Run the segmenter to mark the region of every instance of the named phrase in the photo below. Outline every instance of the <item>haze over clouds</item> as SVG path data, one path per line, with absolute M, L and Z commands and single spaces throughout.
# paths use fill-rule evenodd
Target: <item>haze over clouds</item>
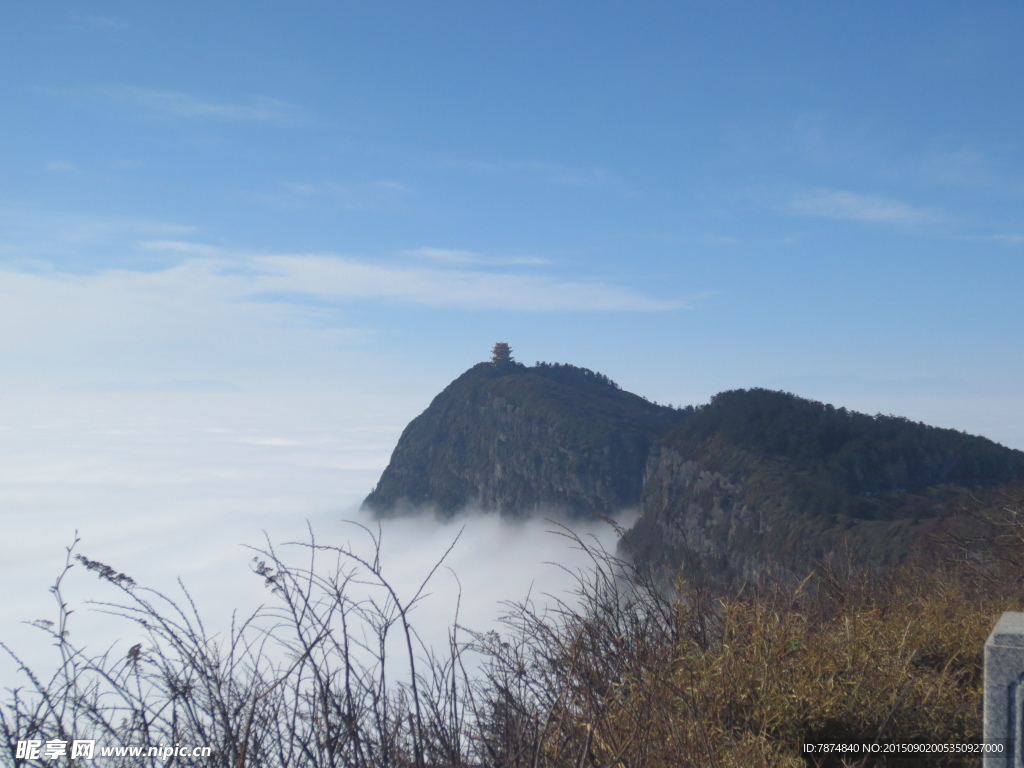
M 873 413 L 894 413 L 1024 446 L 1024 361 L 1017 350 L 1024 314 L 1022 102 L 1018 94 L 1024 7 L 971 7 L 941 0 L 922 10 L 885 3 L 767 7 L 665 3 L 595 7 L 576 1 L 511 6 L 448 0 L 417 6 L 288 6 L 257 0 L 241 6 L 95 2 L 87 15 L 73 2 L 51 3 L 7 3 L 0 10 L 0 62 L 6 77 L 0 136 L 0 329 L 0 500 L 4 638 L 22 632 L 15 621 L 48 613 L 47 588 L 75 529 L 82 531 L 82 552 L 161 587 L 181 575 L 215 616 L 264 597 L 242 545 L 302 537 L 307 518 L 324 538 L 350 536 L 343 520 L 377 480 L 402 429 L 448 382 L 507 340 L 520 361 L 568 362 L 602 372 L 625 388 L 660 402 L 700 404 L 720 390 L 763 385 Z M 521 596 L 531 581 L 557 591 L 556 576 L 531 562 L 570 558 L 556 538 L 488 519 L 472 522 L 451 563 L 484 604 Z M 422 520 L 388 525 L 402 579 L 441 553 L 456 529 Z

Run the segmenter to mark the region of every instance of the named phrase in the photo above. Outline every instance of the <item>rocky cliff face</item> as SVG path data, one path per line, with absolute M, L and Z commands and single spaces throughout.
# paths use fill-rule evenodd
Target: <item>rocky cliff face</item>
M 831 509 L 815 509 L 799 513 L 800 497 L 784 487 L 791 468 L 785 461 L 752 457 L 724 472 L 709 468 L 709 463 L 684 457 L 670 447 L 656 446 L 648 461 L 648 479 L 641 498 L 642 515 L 623 539 L 624 549 L 636 560 L 652 566 L 685 566 L 690 575 L 718 583 L 760 583 L 768 576 L 801 578 L 816 564 L 838 556 L 862 564 L 885 566 L 897 563 L 921 537 L 933 531 L 937 522 L 952 513 L 972 496 L 969 489 L 958 485 L 934 488 L 918 494 L 900 493 L 878 501 L 878 509 L 887 511 L 883 519 L 850 517 Z
M 379 483 L 364 504 L 381 516 L 428 508 L 448 516 L 469 507 L 515 515 L 561 511 L 571 515 L 613 514 L 625 508 L 639 507 L 640 519 L 622 540 L 624 550 L 639 562 L 674 567 L 683 564 L 717 582 L 759 581 L 770 573 L 805 574 L 808 567 L 839 552 L 856 563 L 882 565 L 898 561 L 916 540 L 957 511 L 966 499 L 996 485 L 1024 479 L 1024 454 L 980 438 L 891 417 L 872 417 L 778 392 L 749 390 L 721 393 L 705 406 L 680 410 L 659 406 L 622 390 L 599 374 L 570 366 L 481 364 L 456 379 L 406 428 Z
M 466 507 L 498 511 L 510 515 L 527 515 L 536 511 L 561 512 L 572 515 L 613 514 L 639 503 L 648 455 L 654 440 L 683 418 L 683 414 L 623 391 L 599 374 L 569 366 L 526 367 L 512 363 L 499 369 L 482 362 L 455 380 L 405 430 L 379 483 L 363 504 L 382 516 L 425 507 L 449 516 Z

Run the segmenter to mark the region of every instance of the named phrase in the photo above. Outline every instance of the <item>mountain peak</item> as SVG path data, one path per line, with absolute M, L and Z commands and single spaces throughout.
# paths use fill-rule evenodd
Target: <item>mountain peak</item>
M 423 506 L 449 516 L 468 506 L 510 515 L 524 515 L 541 510 L 575 515 L 612 514 L 639 503 L 646 460 L 653 442 L 681 420 L 684 414 L 624 391 L 607 376 L 577 366 L 543 363 L 528 367 L 514 361 L 510 354 L 495 366 L 494 360 L 471 367 L 441 392 L 424 412 L 407 426 L 377 487 L 363 504 L 378 514 L 388 515 Z
M 515 516 L 561 513 L 573 516 L 614 515 L 625 509 L 640 509 L 640 518 L 623 539 L 623 546 L 637 561 L 674 566 L 693 561 L 723 581 L 750 580 L 780 569 L 795 574 L 841 549 L 862 563 L 877 565 L 899 561 L 936 522 L 957 514 L 965 500 L 999 484 L 1024 481 L 1024 454 L 982 438 L 893 416 L 870 416 L 783 392 L 754 388 L 721 392 L 705 405 L 680 409 L 658 405 L 622 389 L 604 374 L 572 365 L 540 362 L 530 367 L 514 361 L 508 343 L 497 344 L 490 361 L 477 364 L 452 381 L 404 431 L 378 485 L 363 504 L 383 517 L 427 508 L 447 517 L 469 508 Z

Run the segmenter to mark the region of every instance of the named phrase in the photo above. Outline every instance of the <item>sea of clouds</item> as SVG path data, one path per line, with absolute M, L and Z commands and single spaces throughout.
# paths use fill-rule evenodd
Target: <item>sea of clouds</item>
M 357 553 L 372 557 L 372 540 L 356 522 L 376 531 L 378 523 L 359 511 L 358 504 L 378 479 L 405 423 L 386 413 L 324 398 L 230 392 L 152 392 L 74 391 L 0 397 L 0 522 L 0 639 L 39 671 L 52 671 L 57 657 L 44 633 L 26 622 L 56 618 L 56 604 L 49 588 L 63 567 L 67 547 L 79 536 L 76 550 L 182 602 L 179 581 L 187 587 L 212 633 L 226 633 L 233 610 L 244 616 L 274 598 L 252 568 L 253 548 L 272 544 L 295 566 L 307 562 L 304 549 L 285 542 L 308 542 L 311 529 L 319 543 L 351 547 Z M 494 629 L 503 601 L 567 596 L 574 584 L 573 572 L 589 563 L 587 555 L 572 546 L 559 527 L 546 520 L 508 521 L 494 515 L 467 515 L 443 523 L 428 515 L 381 523 L 384 574 L 402 596 L 410 596 L 458 536 L 458 540 L 411 617 L 426 643 L 444 646 L 459 602 L 459 623 L 480 630 Z M 88 602 L 120 598 L 113 589 L 80 566 L 74 567 L 61 586 L 71 610 L 71 639 L 98 653 L 113 645 L 115 656 L 143 638 L 139 631 Z M 576 523 L 577 533 L 612 550 L 616 534 L 606 523 Z M 14 663 L 0 658 L 0 689 L 21 684 Z

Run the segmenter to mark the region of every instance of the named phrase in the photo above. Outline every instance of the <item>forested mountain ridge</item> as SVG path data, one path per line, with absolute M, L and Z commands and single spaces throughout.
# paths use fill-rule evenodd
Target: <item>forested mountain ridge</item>
M 1024 454 L 980 437 L 884 415 L 870 416 L 780 392 L 752 388 L 721 393 L 656 443 L 649 458 L 639 521 L 624 537 L 624 546 L 637 558 L 651 564 L 690 562 L 723 580 L 759 580 L 767 572 L 778 569 L 799 570 L 840 550 L 855 562 L 883 565 L 897 563 L 915 542 L 935 529 L 938 522 L 959 513 L 970 497 L 1024 478 Z
M 500 367 L 482 362 L 465 372 L 435 397 L 429 407 L 406 427 L 378 484 L 363 504 L 381 516 L 426 506 L 443 515 L 451 515 L 468 506 L 515 515 L 557 511 L 572 515 L 611 514 L 638 504 L 650 445 L 686 416 L 686 412 L 654 404 L 621 389 L 603 375 L 575 366 L 539 364 L 530 368 L 511 361 Z
M 657 405 L 623 390 L 601 374 L 567 365 L 538 364 L 531 367 L 506 360 L 476 365 L 453 382 L 406 428 L 378 485 L 364 503 L 381 516 L 428 507 L 447 516 L 469 507 L 518 516 L 559 511 L 573 515 L 614 514 L 623 508 L 639 508 L 639 520 L 623 539 L 623 548 L 639 561 L 674 566 L 687 561 L 721 581 L 756 580 L 771 570 L 795 572 L 841 548 L 859 562 L 882 564 L 899 561 L 913 542 L 957 511 L 967 497 L 1001 484 L 1024 480 L 1024 454 L 983 438 L 890 416 L 870 416 L 776 391 L 753 389 L 722 392 L 705 405 L 680 409 Z
M 703 452 L 710 446 L 734 446 L 763 455 L 788 459 L 798 471 L 817 476 L 838 490 L 859 496 L 916 489 L 944 483 L 1010 480 L 1020 472 L 1024 455 L 981 437 L 911 421 L 902 417 L 881 415 L 871 416 L 781 392 L 757 388 L 719 393 L 708 404 L 696 409 L 693 417 L 666 436 L 664 443 L 682 451 Z

